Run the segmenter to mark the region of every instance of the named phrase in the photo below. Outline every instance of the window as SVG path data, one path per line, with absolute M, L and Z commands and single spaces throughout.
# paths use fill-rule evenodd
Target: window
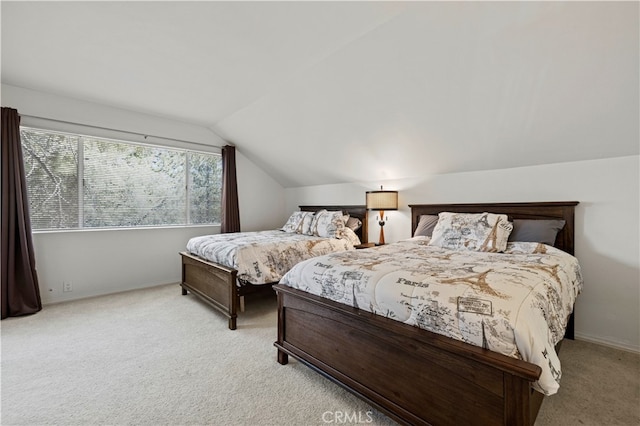
M 216 224 L 220 222 L 221 174 L 222 164 L 220 155 L 117 141 L 21 127 L 21 135 L 33 230 L 157 226 L 196 224 Z

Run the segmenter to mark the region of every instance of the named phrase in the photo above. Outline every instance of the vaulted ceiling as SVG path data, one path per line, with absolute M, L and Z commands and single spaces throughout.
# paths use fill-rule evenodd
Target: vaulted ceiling
M 504 168 L 639 154 L 639 2 L 118 2 L 2 2 L 2 83 L 206 126 L 230 142 L 285 187 L 402 178 L 433 174 Z

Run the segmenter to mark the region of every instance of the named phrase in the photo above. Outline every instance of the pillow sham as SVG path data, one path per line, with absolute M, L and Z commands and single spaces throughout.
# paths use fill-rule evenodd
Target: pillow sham
M 357 235 L 352 229 L 348 227 L 344 227 L 338 238 L 345 239 L 349 241 L 352 245 L 356 246 L 361 244 L 361 241 Z
M 418 224 L 415 231 L 413 235 L 414 237 L 418 236 L 422 236 L 431 237 L 434 229 L 438 221 L 438 215 L 420 215 Z
M 521 219 L 517 219 L 513 221 L 513 231 L 509 236 L 508 241 L 519 242 L 537 242 L 546 244 L 552 246 L 555 244 L 556 237 L 559 231 L 563 229 L 565 221 L 560 219 L 556 220 L 537 220 L 533 219 L 529 220 Z
M 508 220 L 507 215 L 501 215 L 484 212 L 477 214 L 442 212 L 434 229 L 429 245 L 457 250 L 461 249 L 468 250 L 490 252 L 503 252 L 506 248 L 508 237 L 514 227 Z
M 294 211 L 285 224 L 281 229 L 282 230 L 289 233 L 308 233 L 310 229 L 314 214 L 313 212 L 301 211 Z
M 290 233 L 295 233 L 301 224 L 304 217 L 307 212 L 298 211 L 294 211 L 288 219 L 284 226 L 280 230 Z
M 314 235 L 327 238 L 337 238 L 345 227 L 342 211 L 334 211 L 320 210 L 315 213 L 310 229 L 311 235 Z
M 305 214 L 302 219 L 301 223 L 296 232 L 299 233 L 307 235 L 312 235 L 311 228 L 314 216 L 314 212 L 302 212 L 305 213 Z

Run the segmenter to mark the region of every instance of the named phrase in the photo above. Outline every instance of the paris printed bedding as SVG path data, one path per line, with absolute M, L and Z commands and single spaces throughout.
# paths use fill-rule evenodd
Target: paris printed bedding
M 189 240 L 187 244 L 187 251 L 206 260 L 224 265 L 238 270 L 238 279 L 254 284 L 261 284 L 278 282 L 287 271 L 297 263 L 312 257 L 324 255 L 329 253 L 354 249 L 353 244 L 346 239 L 326 238 L 286 232 L 279 230 L 218 234 L 195 237 Z
M 307 260 L 298 264 L 285 274 L 280 283 L 345 304 L 535 364 L 541 367 L 543 373 L 533 387 L 547 395 L 557 393 L 561 375 L 560 363 L 554 347 L 562 339 L 577 296 L 583 287 L 580 267 L 576 258 L 551 246 L 537 243 L 509 243 L 504 253 L 497 253 L 447 249 L 428 244 L 429 238 L 418 237 L 408 240 L 375 248 L 333 254 Z

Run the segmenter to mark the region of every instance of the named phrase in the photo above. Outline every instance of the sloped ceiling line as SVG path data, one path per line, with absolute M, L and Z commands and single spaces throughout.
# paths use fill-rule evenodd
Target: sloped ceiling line
M 426 175 L 507 168 L 640 154 L 640 55 L 639 2 L 339 2 L 2 2 L 2 83 L 189 123 L 229 141 L 284 187 L 290 187 L 409 178 Z

